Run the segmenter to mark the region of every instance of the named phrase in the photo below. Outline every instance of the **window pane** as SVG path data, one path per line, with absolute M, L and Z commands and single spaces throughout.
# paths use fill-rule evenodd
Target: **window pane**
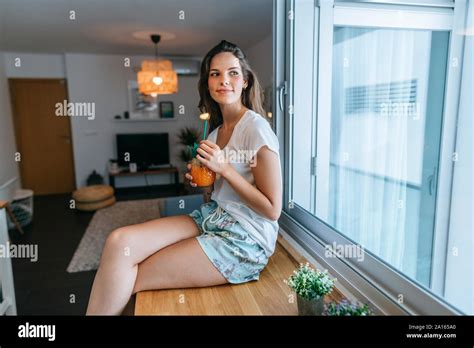
M 437 27 L 437 17 L 425 16 L 423 28 L 439 28 L 434 30 L 411 29 L 401 20 L 399 28 L 360 27 L 341 19 L 340 13 L 331 37 L 325 32 L 330 25 L 328 17 L 332 10 L 316 8 L 312 0 L 297 0 L 295 4 L 292 41 L 293 57 L 291 85 L 293 114 L 292 120 L 291 163 L 292 171 L 290 197 L 297 209 L 292 214 L 291 207 L 286 211 L 310 229 L 310 220 L 302 210 L 311 214 L 400 273 L 417 282 L 465 313 L 473 313 L 473 243 L 472 194 L 472 108 L 472 53 L 472 36 L 466 35 L 462 65 L 462 83 L 459 115 L 444 114 L 445 96 L 452 98 L 453 90 L 445 91 L 450 40 L 456 34 Z M 440 149 L 445 150 L 456 142 L 452 175 L 443 167 L 443 177 L 439 177 Z M 469 4 L 468 27 L 472 27 L 472 3 Z M 454 75 L 450 74 L 452 85 L 456 85 Z M 449 131 L 456 121 L 456 132 Z M 438 193 L 438 182 L 444 185 Z M 374 11 L 369 15 L 379 15 Z
M 473 249 L 474 245 L 473 188 L 473 151 L 474 147 L 473 140 L 473 115 L 474 75 L 474 36 L 467 35 L 465 41 L 462 76 L 456 139 L 456 158 L 453 174 L 449 235 L 449 240 L 447 248 L 446 273 L 444 295 L 447 300 L 468 314 L 474 315 L 474 260 Z M 468 5 L 468 28 L 474 28 L 474 4 L 472 0 Z
M 395 268 L 426 286 L 430 285 L 437 175 L 442 117 L 446 62 L 449 37 L 449 33 L 417 30 L 368 29 L 364 28 L 336 27 L 334 31 L 333 54 L 332 102 L 329 150 L 329 178 L 318 177 L 317 185 L 329 179 L 328 197 L 318 196 L 315 215 Z
M 295 18 L 299 18 L 294 24 L 294 52 L 295 50 L 293 73 L 294 71 L 294 94 L 293 92 L 294 104 L 293 111 L 295 116 L 293 123 L 293 175 L 293 195 L 292 200 L 298 205 L 307 210 L 312 210 L 311 193 L 311 188 L 315 179 L 311 176 L 312 132 L 314 126 L 313 113 L 313 97 L 315 94 L 313 80 L 315 78 L 314 69 L 314 50 L 313 45 L 315 32 L 307 29 L 313 27 L 315 19 L 315 8 L 313 0 L 300 0 L 295 3 Z

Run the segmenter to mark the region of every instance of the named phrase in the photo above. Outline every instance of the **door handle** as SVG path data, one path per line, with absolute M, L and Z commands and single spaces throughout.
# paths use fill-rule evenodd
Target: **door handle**
M 437 167 L 434 167 L 433 173 L 428 177 L 428 183 L 429 195 L 431 196 L 433 195 L 434 187 L 432 186 L 436 185 L 436 183 L 435 179 L 437 171 Z
M 279 107 L 282 112 L 284 110 L 283 101 L 283 95 L 286 94 L 286 86 L 287 84 L 285 80 L 279 89 L 279 99 L 278 97 Z

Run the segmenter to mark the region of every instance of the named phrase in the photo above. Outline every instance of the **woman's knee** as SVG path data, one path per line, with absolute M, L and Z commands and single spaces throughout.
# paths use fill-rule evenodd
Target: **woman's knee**
M 113 251 L 125 252 L 131 247 L 132 243 L 132 236 L 130 232 L 128 227 L 120 227 L 111 232 L 107 238 L 105 244 L 104 248 Z

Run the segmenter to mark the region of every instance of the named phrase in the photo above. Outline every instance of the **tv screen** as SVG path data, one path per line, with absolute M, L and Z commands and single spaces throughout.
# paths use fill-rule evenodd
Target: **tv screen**
M 141 134 L 117 134 L 117 146 L 118 164 L 121 166 L 127 166 L 131 163 L 136 163 L 138 168 L 145 169 L 152 166 L 168 165 L 170 163 L 169 158 L 169 146 L 168 133 L 145 133 Z

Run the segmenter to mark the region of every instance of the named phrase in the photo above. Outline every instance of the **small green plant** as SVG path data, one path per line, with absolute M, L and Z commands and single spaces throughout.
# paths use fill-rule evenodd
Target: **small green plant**
M 344 298 L 340 303 L 332 302 L 327 305 L 325 310 L 324 315 L 329 316 L 369 316 L 373 314 L 373 313 L 367 304 L 360 304 L 356 302 L 350 302 Z
M 196 152 L 201 135 L 200 131 L 198 129 L 190 127 L 186 127 L 181 129 L 177 135 L 178 143 L 185 146 L 185 148 L 181 150 L 179 156 L 182 161 L 186 163 L 196 156 Z
M 305 264 L 300 264 L 300 267 L 296 270 L 293 273 L 288 279 L 284 281 L 296 294 L 305 299 L 308 300 L 318 299 L 332 292 L 336 278 L 331 278 L 328 274 L 327 269 L 323 272 L 311 268 L 308 262 Z

